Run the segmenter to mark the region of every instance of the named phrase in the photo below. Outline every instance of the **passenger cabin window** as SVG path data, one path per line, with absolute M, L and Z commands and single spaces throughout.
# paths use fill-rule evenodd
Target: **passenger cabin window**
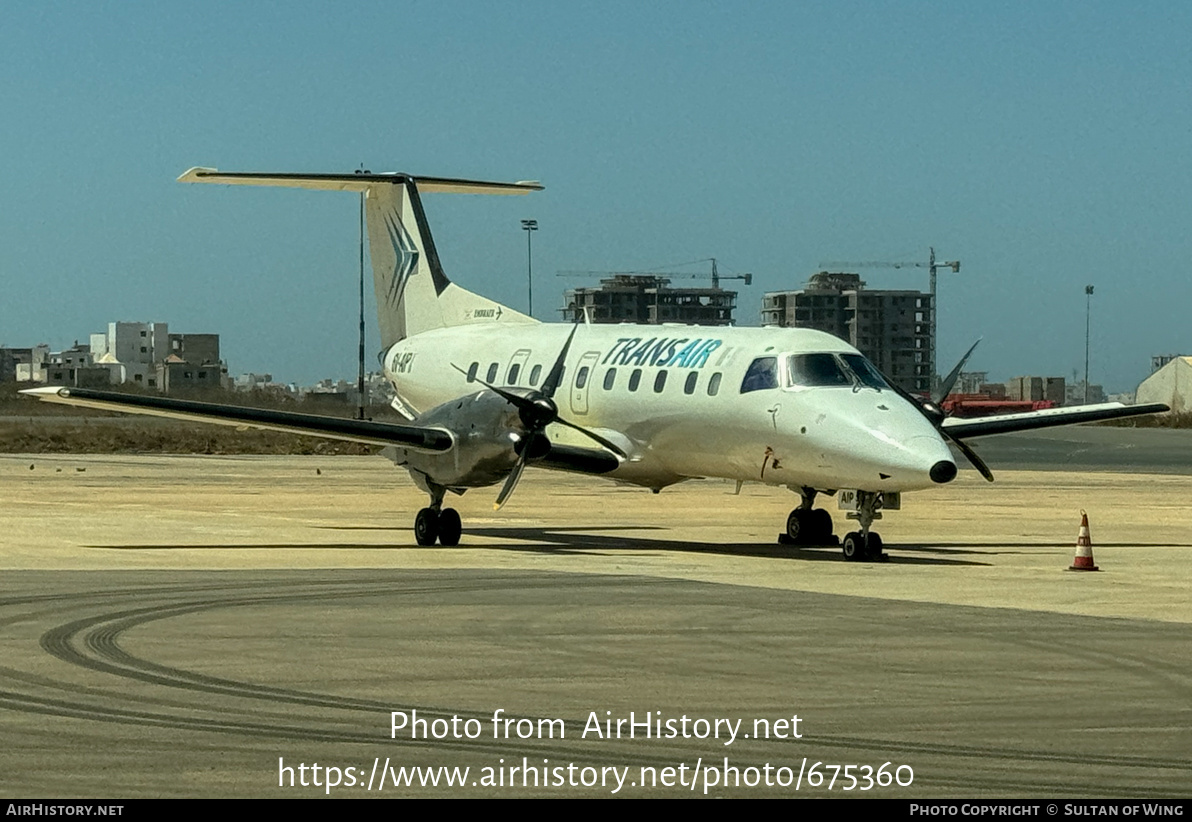
M 754 391 L 778 388 L 777 357 L 762 357 L 753 360 L 748 369 L 741 386 L 740 393 L 749 393 Z
M 642 372 L 641 369 L 634 369 L 631 373 L 628 384 L 629 391 L 633 392 L 637 391 L 640 381 Z
M 475 380 L 479 365 L 479 362 L 473 362 L 470 366 L 467 372 L 466 378 L 468 382 L 472 382 Z
M 661 393 L 665 387 L 667 376 L 667 371 L 662 369 L 656 376 L 654 384 L 654 393 Z
M 531 386 L 537 386 L 541 375 L 542 365 L 534 365 L 531 370 L 530 375 L 529 382 Z
M 852 386 L 854 381 L 844 370 L 834 354 L 827 353 L 791 355 L 787 359 L 788 376 L 790 385 L 813 387 Z
M 689 373 L 686 379 L 684 387 L 684 392 L 689 395 L 693 394 L 697 384 L 698 372 L 694 372 Z
M 507 383 L 511 385 L 516 384 L 520 371 L 521 366 L 520 363 L 515 363 L 510 368 L 507 379 Z
M 586 384 L 589 372 L 589 366 L 582 366 L 577 374 L 575 387 L 578 389 L 584 388 Z
M 707 394 L 710 396 L 714 396 L 718 393 L 721 382 L 722 376 L 721 372 L 715 372 L 712 376 L 709 381 L 707 388 Z
M 616 368 L 611 368 L 606 371 L 604 378 L 603 385 L 604 390 L 611 390 L 615 384 Z
M 495 382 L 498 371 L 498 363 L 491 363 L 487 371 L 487 377 L 486 381 L 491 384 Z

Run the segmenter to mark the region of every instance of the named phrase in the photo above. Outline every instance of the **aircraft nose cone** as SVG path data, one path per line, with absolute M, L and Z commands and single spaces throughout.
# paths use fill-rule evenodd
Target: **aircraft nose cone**
M 949 460 L 942 460 L 935 463 L 930 470 L 929 474 L 931 479 L 938 484 L 943 484 L 951 481 L 957 476 L 957 467 L 955 463 Z

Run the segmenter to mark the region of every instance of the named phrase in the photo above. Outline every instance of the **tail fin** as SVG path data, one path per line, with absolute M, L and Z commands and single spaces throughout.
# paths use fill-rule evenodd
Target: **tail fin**
M 502 183 L 414 176 L 400 173 L 300 174 L 222 173 L 214 169 L 192 168 L 178 179 L 182 182 L 202 182 L 362 192 L 364 197 L 381 339 L 385 348 L 402 339 L 428 330 L 477 322 L 536 322 L 531 318 L 451 283 L 442 269 L 418 192 L 521 194 L 543 189 L 534 182 Z

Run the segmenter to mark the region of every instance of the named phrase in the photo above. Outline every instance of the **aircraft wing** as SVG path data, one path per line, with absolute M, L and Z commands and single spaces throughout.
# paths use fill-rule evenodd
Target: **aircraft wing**
M 455 441 L 451 432 L 443 428 L 396 424 L 175 399 L 161 396 L 139 395 L 72 387 L 41 387 L 20 392 L 45 401 L 76 406 L 248 428 L 278 431 L 381 446 L 397 445 L 429 452 L 446 452 L 454 447 Z
M 1171 410 L 1165 404 L 1125 405 L 1115 402 L 1090 405 L 1047 409 L 1029 412 L 974 418 L 949 417 L 943 421 L 942 427 L 952 438 L 961 439 L 1050 427 L 1098 421 L 1165 412 Z

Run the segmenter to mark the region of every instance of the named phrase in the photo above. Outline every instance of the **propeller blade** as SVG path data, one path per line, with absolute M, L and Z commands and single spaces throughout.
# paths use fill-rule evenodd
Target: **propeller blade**
M 554 422 L 567 426 L 587 436 L 614 454 L 623 459 L 628 459 L 628 455 L 619 447 L 607 439 L 599 435 L 576 424 L 570 422 L 558 416 Z
M 939 389 L 938 394 L 933 397 L 934 401 L 938 405 L 950 394 L 953 387 L 958 379 L 962 369 L 977 346 L 982 341 L 979 338 L 964 355 L 948 375 L 944 378 Z
M 541 389 L 542 393 L 548 398 L 552 398 L 562 378 L 565 360 L 569 347 L 576 332 L 579 326 L 575 323 L 560 353 L 546 379 L 543 383 Z
M 499 395 L 520 410 L 525 409 L 534 409 L 537 407 L 533 401 L 522 396 L 507 391 L 477 378 L 473 377 L 472 380 Z M 454 368 L 467 376 L 467 371 L 453 364 Z
M 938 428 L 942 422 L 943 414 L 936 409 L 930 409 L 925 406 L 923 401 L 912 395 L 888 377 L 883 374 L 882 376 L 890 386 L 900 397 L 908 402 L 936 427 Z
M 526 460 L 529 449 L 525 448 L 515 465 L 507 477 L 505 482 L 494 504 L 494 510 L 499 510 L 509 498 L 516 487 L 520 479 L 526 464 Z
M 945 429 L 941 427 L 940 432 L 946 439 L 957 447 L 966 458 L 981 474 L 988 482 L 993 482 L 994 478 L 992 472 L 980 457 L 976 453 L 973 449 L 961 440 L 955 437 Z
M 557 407 L 553 400 L 553 395 L 561 381 L 566 356 L 578 327 L 577 323 L 572 329 L 550 372 L 538 392 L 534 392 L 531 398 L 513 393 L 473 377 L 471 379 L 503 398 L 522 412 L 521 417 L 529 438 L 526 443 L 532 442 L 534 437 L 540 436 L 549 424 L 556 422 L 571 428 L 590 438 L 621 459 L 628 459 L 628 455 L 617 445 L 604 437 L 559 417 Z M 520 479 L 532 450 L 528 445 L 522 451 L 496 500 L 494 510 L 499 510 L 512 493 Z M 466 376 L 468 372 L 453 363 L 455 369 Z

